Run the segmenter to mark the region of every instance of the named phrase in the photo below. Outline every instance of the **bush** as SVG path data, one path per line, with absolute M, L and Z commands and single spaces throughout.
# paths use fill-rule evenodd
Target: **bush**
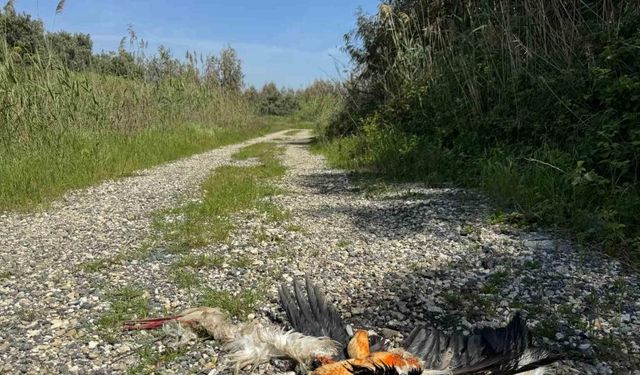
M 342 90 L 341 84 L 320 80 L 316 80 L 309 86 L 297 94 L 299 104 L 299 108 L 296 114 L 297 119 L 301 121 L 313 124 L 320 135 L 326 134 L 326 130 L 336 117 L 343 107 Z
M 274 82 L 268 82 L 258 93 L 255 88 L 251 88 L 245 93 L 253 102 L 257 108 L 258 112 L 264 115 L 274 115 L 279 116 L 290 115 L 299 109 L 299 102 L 296 93 L 291 90 L 281 89 L 283 90 L 278 89 Z

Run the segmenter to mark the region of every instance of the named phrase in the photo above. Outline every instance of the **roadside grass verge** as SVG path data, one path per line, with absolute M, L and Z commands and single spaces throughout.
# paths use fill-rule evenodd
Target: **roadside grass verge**
M 126 134 L 109 130 L 102 131 L 81 129 L 66 132 L 54 141 L 48 141 L 36 148 L 29 148 L 16 151 L 0 151 L 0 210 L 32 210 L 41 204 L 50 202 L 60 197 L 68 190 L 86 187 L 101 181 L 130 175 L 135 171 L 166 162 L 287 128 L 290 124 L 282 119 L 272 118 L 256 118 L 254 124 L 235 127 L 204 126 L 196 123 L 191 123 L 178 126 L 158 126 Z
M 507 147 L 467 155 L 463 158 L 456 156 L 456 152 L 414 140 L 394 140 L 390 137 L 357 135 L 314 145 L 314 152 L 324 155 L 331 166 L 353 171 L 352 178 L 357 187 L 365 193 L 377 193 L 389 182 L 419 181 L 435 187 L 459 186 L 478 189 L 494 200 L 496 212 L 490 220 L 494 224 L 507 223 L 521 227 L 544 228 L 560 232 L 575 239 L 579 245 L 600 247 L 606 253 L 619 259 L 632 269 L 640 269 L 640 240 L 636 237 L 638 218 L 636 214 L 640 208 L 640 195 L 636 187 L 620 190 L 612 186 L 609 190 L 603 188 L 604 181 L 581 166 L 569 152 L 548 147 L 533 152 L 524 152 Z
M 177 59 L 166 52 L 160 60 L 144 53 L 144 48 L 134 51 L 119 50 L 118 58 L 103 60 L 104 54 L 93 56 L 95 66 L 81 64 L 72 69 L 66 56 L 59 56 L 48 48 L 29 51 L 3 38 L 0 42 L 0 184 L 0 212 L 32 210 L 59 198 L 68 190 L 85 187 L 104 180 L 129 175 L 137 170 L 273 131 L 291 128 L 291 117 L 258 116 L 251 101 L 237 88 L 212 83 L 208 73 L 201 74 L 197 58 Z M 23 26 L 31 22 L 26 14 L 9 16 L 3 11 L 3 21 Z M 34 40 L 45 40 L 45 32 L 33 26 Z M 130 35 L 132 47 L 137 37 Z M 113 61 L 119 68 L 108 68 Z
M 235 159 L 242 160 L 255 157 L 258 161 L 258 165 L 249 167 L 225 166 L 216 169 L 213 174 L 202 183 L 201 188 L 203 194 L 199 200 L 168 211 L 156 221 L 158 227 L 163 234 L 163 238 L 172 244 L 175 249 L 185 250 L 205 246 L 213 242 L 227 240 L 230 232 L 234 227 L 231 216 L 235 213 L 253 208 L 274 216 L 278 211 L 271 204 L 263 203 L 263 199 L 279 193 L 279 189 L 268 184 L 269 180 L 281 176 L 285 173 L 285 168 L 276 157 L 282 153 L 282 148 L 270 143 L 259 143 L 245 148 L 234 155 Z
M 519 0 L 504 8 L 499 1 L 480 1 L 461 6 L 437 6 L 426 0 L 384 1 L 377 14 L 359 14 L 356 27 L 345 40 L 351 59 L 353 80 L 344 85 L 346 102 L 338 115 L 320 133 L 320 139 L 342 138 L 327 147 L 327 159 L 340 168 L 377 173 L 393 179 L 419 180 L 435 186 L 449 184 L 482 189 L 502 205 L 505 212 L 517 211 L 543 227 L 562 230 L 636 268 L 640 269 L 640 134 L 637 126 L 640 115 L 640 16 L 640 2 L 626 2 L 611 13 L 609 1 L 575 2 Z M 443 26 L 443 18 L 452 21 Z

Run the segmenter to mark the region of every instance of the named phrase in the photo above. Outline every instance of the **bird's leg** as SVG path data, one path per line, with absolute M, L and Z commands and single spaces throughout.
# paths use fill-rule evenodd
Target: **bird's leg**
M 166 322 L 178 319 L 182 315 L 175 315 L 177 316 L 164 317 L 145 319 L 134 320 L 130 320 L 123 322 L 123 331 L 138 330 L 151 330 L 159 328 L 163 326 Z

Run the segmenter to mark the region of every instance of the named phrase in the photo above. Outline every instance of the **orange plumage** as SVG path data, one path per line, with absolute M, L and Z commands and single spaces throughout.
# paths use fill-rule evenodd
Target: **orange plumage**
M 389 373 L 405 374 L 420 373 L 422 368 L 419 360 L 415 357 L 408 353 L 403 351 L 389 352 L 370 352 L 368 331 L 358 330 L 348 343 L 347 350 L 350 359 L 324 364 L 313 372 L 312 375 L 353 375 L 358 368 L 361 372 L 367 370 L 372 374 L 385 370 Z

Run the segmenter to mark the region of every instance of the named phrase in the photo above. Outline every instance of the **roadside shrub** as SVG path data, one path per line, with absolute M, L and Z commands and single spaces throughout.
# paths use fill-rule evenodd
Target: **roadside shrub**
M 541 223 L 559 228 L 570 228 L 580 237 L 597 243 L 622 258 L 640 260 L 640 223 L 634 214 L 640 197 L 640 129 L 637 125 L 640 119 L 640 3 L 596 0 L 583 2 L 518 0 L 507 6 L 501 1 L 467 1 L 431 2 L 424 0 L 389 0 L 381 3 L 378 14 L 368 16 L 360 13 L 356 29 L 347 36 L 346 48 L 354 65 L 351 79 L 346 86 L 345 108 L 325 130 L 326 138 L 347 137 L 350 147 L 342 149 L 341 159 L 354 159 L 349 164 L 397 178 L 425 179 L 432 182 L 445 181 L 480 187 L 511 208 L 524 211 Z

